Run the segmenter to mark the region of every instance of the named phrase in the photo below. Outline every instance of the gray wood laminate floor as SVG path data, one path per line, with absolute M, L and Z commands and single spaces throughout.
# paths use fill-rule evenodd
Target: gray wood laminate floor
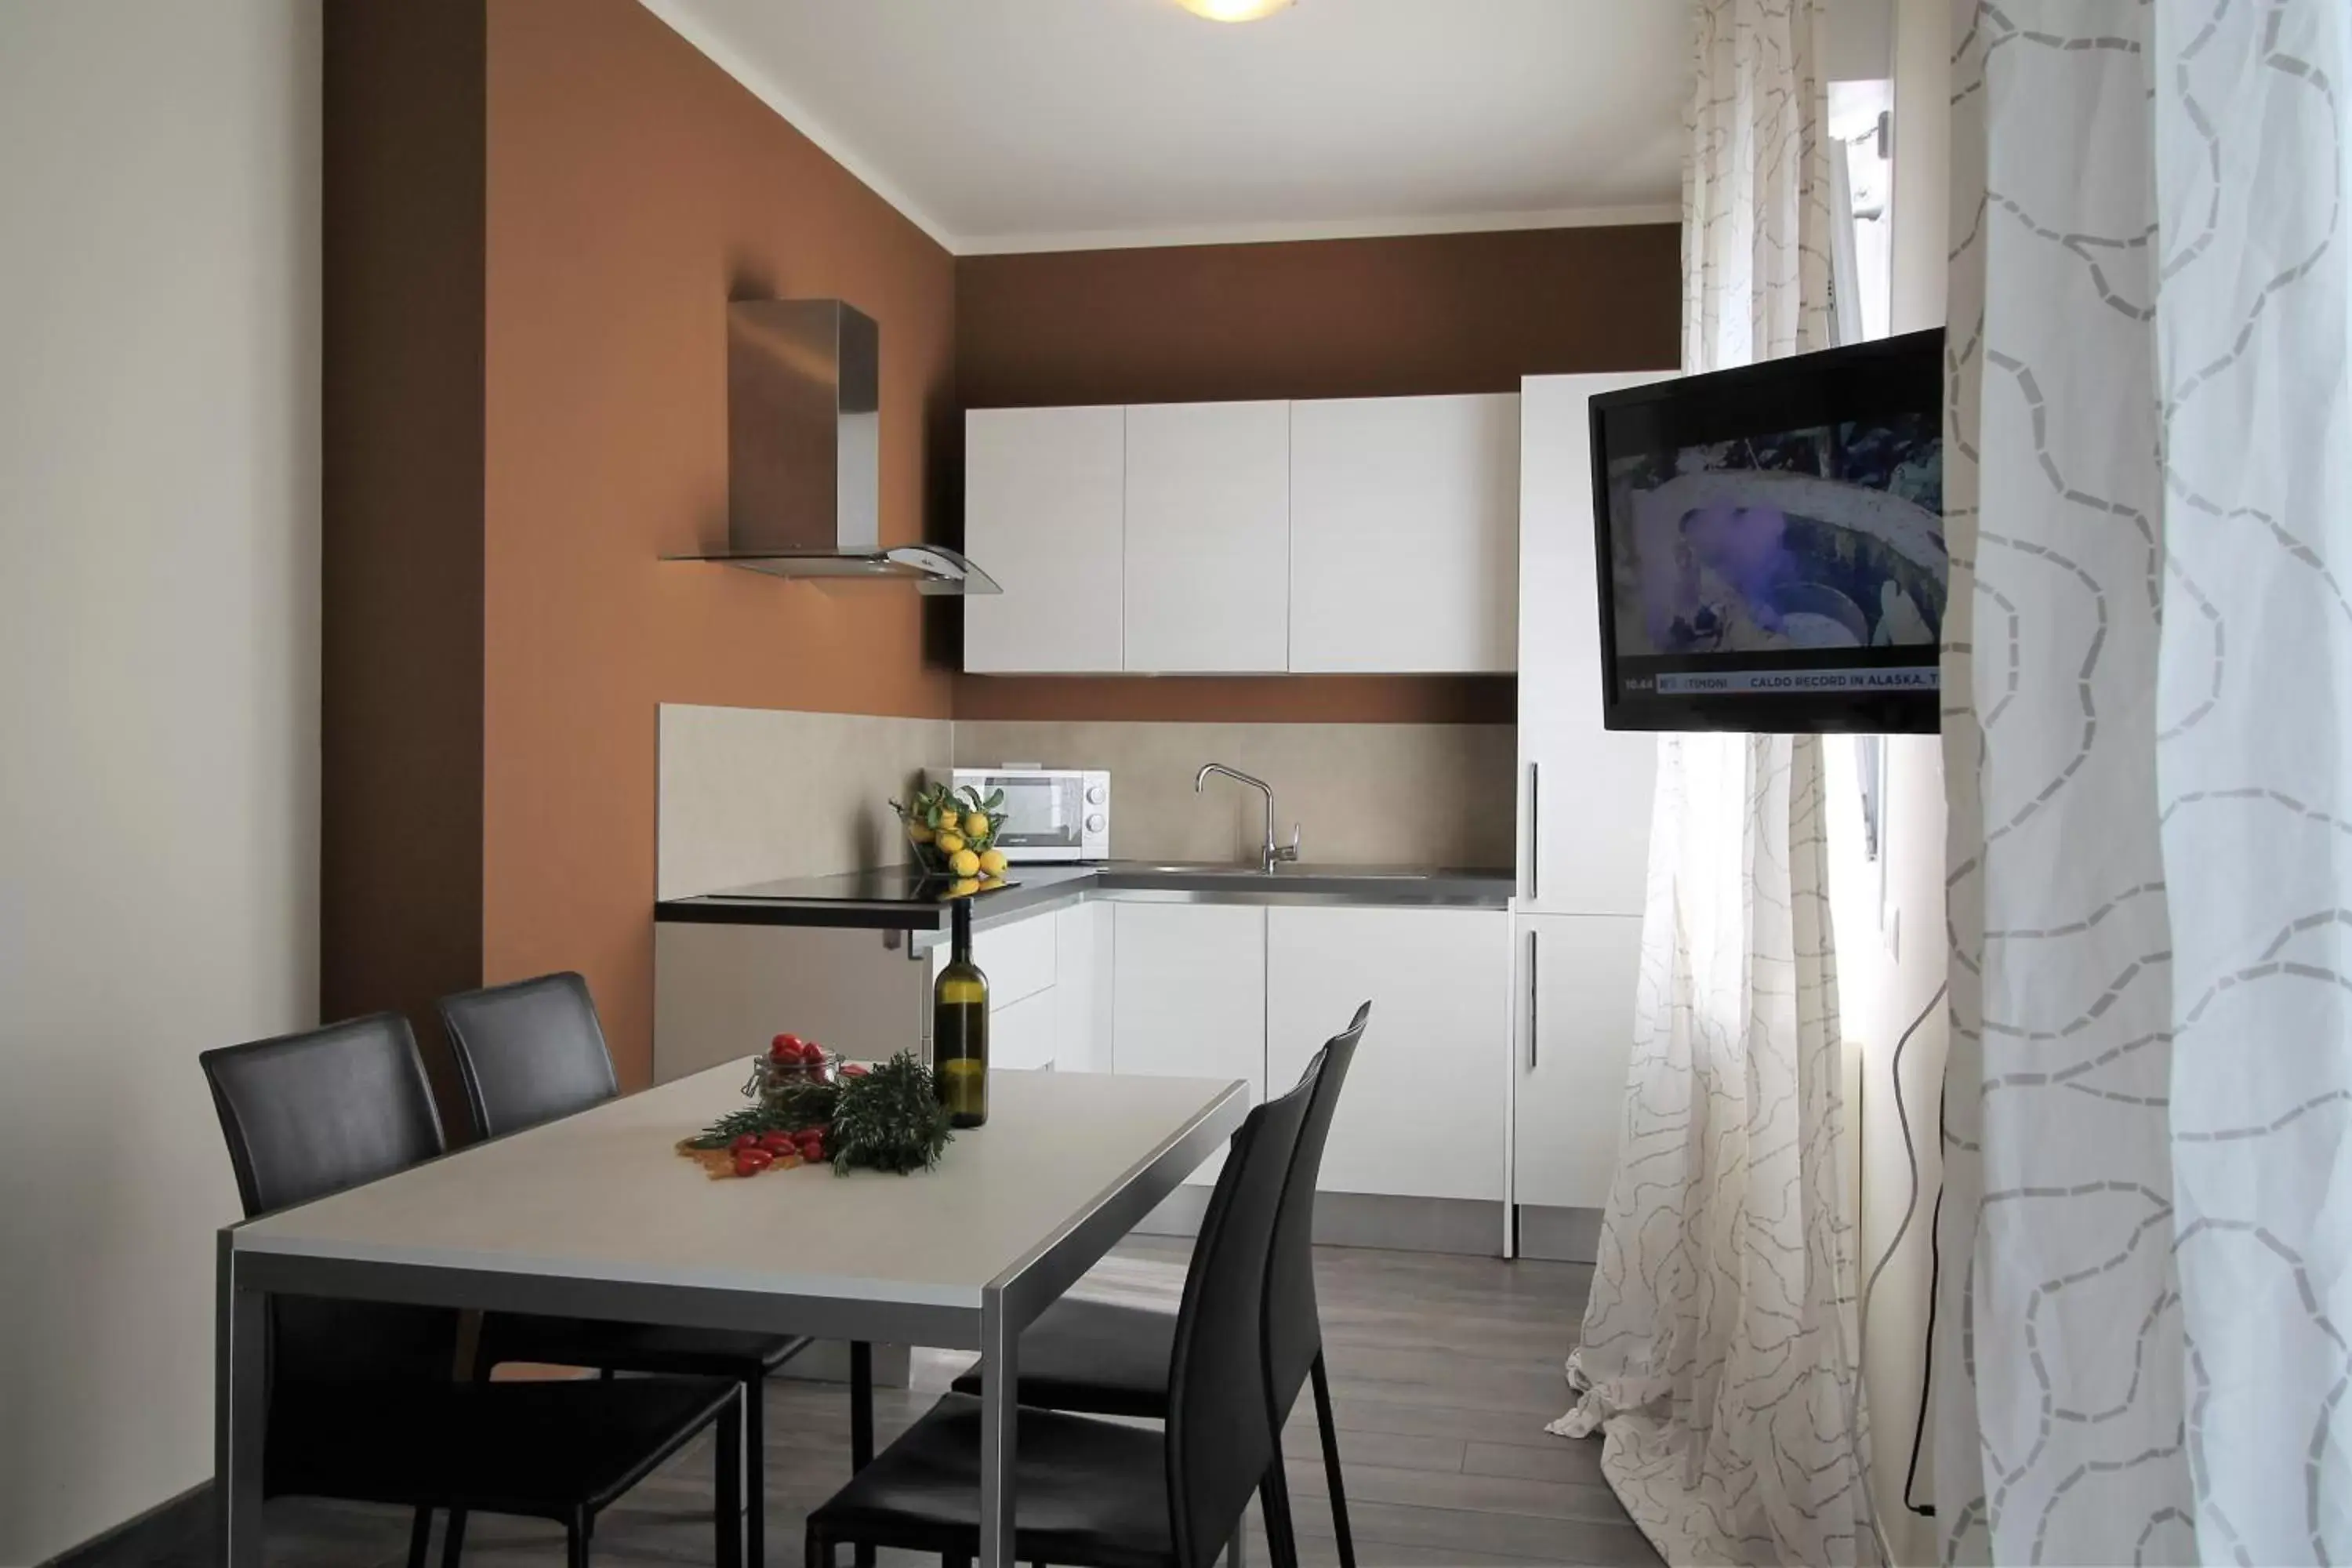
M 1560 1366 L 1580 1318 L 1591 1269 L 1581 1266 L 1359 1249 L 1321 1248 L 1317 1267 L 1350 1515 L 1362 1568 L 1479 1568 L 1525 1563 L 1652 1564 L 1659 1561 L 1601 1479 L 1597 1441 L 1564 1441 L 1541 1429 L 1566 1402 Z M 845 1475 L 848 1426 L 845 1392 L 841 1386 L 777 1380 L 768 1389 L 768 1563 L 783 1568 L 802 1562 L 802 1520 Z M 682 1455 L 603 1517 L 596 1535 L 594 1561 L 618 1568 L 711 1562 L 708 1439 Z M 404 1562 L 407 1518 L 395 1510 L 287 1499 L 268 1507 L 271 1568 L 370 1568 Z M 1306 1568 L 1337 1563 L 1309 1395 L 1303 1395 L 1286 1440 Z M 473 1568 L 532 1568 L 562 1561 L 561 1532 L 536 1522 L 481 1518 L 471 1524 L 465 1560 Z M 1188 1244 L 1138 1238 L 1125 1245 L 1084 1288 L 1173 1299 Z M 884 1443 L 923 1410 L 969 1357 L 919 1353 L 912 1389 L 877 1391 L 877 1431 Z M 1269 1561 L 1253 1509 L 1249 1558 L 1259 1568 Z

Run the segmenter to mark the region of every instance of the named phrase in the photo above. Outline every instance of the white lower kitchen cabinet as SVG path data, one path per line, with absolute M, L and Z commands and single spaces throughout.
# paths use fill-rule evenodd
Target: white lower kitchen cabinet
M 1267 914 L 1264 908 L 1160 902 L 1114 902 L 1111 1071 L 1245 1080 L 1255 1101 L 1263 1100 L 1266 1084 Z M 1223 1159 L 1222 1150 L 1188 1180 L 1194 1184 L 1213 1183 Z
M 1632 1049 L 1643 921 L 1629 916 L 1521 915 L 1517 931 L 1517 1014 L 1514 1156 L 1516 1201 L 1522 1205 L 1598 1211 L 1606 1205 L 1616 1160 Z
M 1055 991 L 1047 990 L 1006 1005 L 992 1002 L 989 1021 L 988 1058 L 992 1068 L 1045 1068 L 1057 1066 L 1059 1037 Z
M 1360 1002 L 1371 1001 L 1373 1015 L 1343 1089 L 1322 1163 L 1321 1191 L 1500 1202 L 1504 1189 L 1511 1019 L 1510 917 L 1504 912 L 1469 910 L 1277 907 L 1267 910 L 1266 1081 L 1277 1090 L 1290 1087 L 1321 1043 L 1346 1026 Z
M 1064 1070 L 1098 1072 L 1112 1069 L 1113 1011 L 1113 905 L 1094 899 L 1056 910 L 1053 917 L 1056 941 L 1056 983 L 1052 994 L 1055 1011 L 1056 1065 Z

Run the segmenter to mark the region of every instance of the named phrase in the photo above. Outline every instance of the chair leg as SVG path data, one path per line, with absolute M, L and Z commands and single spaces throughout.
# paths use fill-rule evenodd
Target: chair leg
M 567 1568 L 590 1568 L 590 1547 L 593 1524 L 591 1516 L 584 1510 L 580 1510 L 567 1523 L 566 1539 Z
M 1324 1356 L 1319 1349 L 1309 1368 L 1328 1482 L 1328 1498 L 1333 1518 L 1339 1568 L 1357 1568 L 1346 1505 L 1339 1447 Z
M 434 1510 L 419 1507 L 414 1510 L 410 1541 L 406 1561 L 407 1568 L 425 1568 L 427 1560 Z
M 1278 1449 L 1260 1486 L 1260 1497 L 1273 1568 L 1297 1568 L 1296 1539 L 1283 1458 Z
M 722 1410 L 715 1423 L 714 1500 L 715 1560 L 719 1568 L 742 1568 L 745 1522 L 743 1515 L 744 1442 L 748 1406 L 742 1389 L 739 1384 L 734 1409 Z
M 863 1470 L 874 1458 L 874 1417 L 872 1346 L 868 1342 L 852 1342 L 850 1348 L 851 1403 L 851 1453 L 853 1474 Z M 874 1568 L 877 1559 L 874 1544 L 862 1541 L 854 1546 L 853 1562 L 856 1568 Z
M 806 1531 L 804 1538 L 804 1558 L 806 1568 L 835 1568 L 836 1558 L 834 1542 L 812 1527 Z
M 467 1510 L 454 1508 L 449 1510 L 445 1532 L 442 1560 L 443 1568 L 459 1568 L 467 1518 Z
M 743 1387 L 743 1484 L 745 1558 L 752 1568 L 765 1568 L 764 1438 L 764 1373 L 748 1379 Z

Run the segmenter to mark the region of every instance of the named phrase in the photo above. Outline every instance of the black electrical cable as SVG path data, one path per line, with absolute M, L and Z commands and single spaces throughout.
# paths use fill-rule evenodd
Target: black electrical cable
M 1937 1515 L 1933 1504 L 1920 1504 L 1912 1500 L 1923 1445 L 1932 1377 L 1932 1353 L 1939 1270 L 1938 1234 L 1943 1190 L 1940 1182 L 1929 1233 L 1931 1265 L 1927 1327 L 1923 1343 L 1923 1373 L 1915 1426 L 1914 1441 L 1902 1496 L 1905 1507 L 1916 1515 L 1931 1519 Z
M 1900 1074 L 1903 1053 L 1915 1034 L 1947 994 L 1948 984 L 1942 984 L 1900 1037 L 1890 1061 L 1890 1076 L 1910 1177 L 1911 1190 L 1905 1215 L 1893 1238 L 1867 1279 L 1861 1296 L 1860 1313 L 1865 1336 L 1868 1302 L 1881 1275 L 1897 1252 L 1916 1215 L 1920 1190 L 1918 1161 L 1904 1097 Z M 1915 1475 L 1924 1430 L 1927 1381 L 1923 1373 L 1919 1421 L 1904 1494 L 1905 1505 L 1915 1512 L 1924 1511 L 1910 1500 L 1912 1479 Z M 1939 1263 L 1932 1227 L 1929 1237 L 1931 1262 L 1927 1349 L 1923 1352 L 1923 1362 L 1931 1365 L 1935 1282 Z M 1939 1091 L 1938 1103 L 1939 1139 L 1942 1131 L 1943 1100 Z M 1935 1211 L 1939 1219 L 1942 1191 L 1940 1182 Z

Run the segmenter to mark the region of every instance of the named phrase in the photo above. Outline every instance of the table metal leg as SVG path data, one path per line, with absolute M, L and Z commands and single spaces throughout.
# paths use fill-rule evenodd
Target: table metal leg
M 259 1568 L 262 1562 L 262 1470 L 267 1396 L 265 1348 L 268 1298 L 260 1292 L 239 1287 L 231 1231 L 220 1231 L 217 1248 L 215 1461 L 220 1561 L 226 1568 Z
M 982 1331 L 982 1417 L 980 1568 L 1015 1568 L 1014 1523 L 1016 1516 L 1017 1366 L 1018 1329 L 1009 1321 L 1001 1289 L 992 1288 L 983 1293 Z
M 872 1343 L 858 1340 L 850 1345 L 851 1407 L 851 1459 L 853 1474 L 863 1469 L 874 1460 L 874 1403 L 872 1375 Z M 853 1552 L 855 1568 L 874 1568 L 877 1552 L 871 1542 L 859 1542 Z

